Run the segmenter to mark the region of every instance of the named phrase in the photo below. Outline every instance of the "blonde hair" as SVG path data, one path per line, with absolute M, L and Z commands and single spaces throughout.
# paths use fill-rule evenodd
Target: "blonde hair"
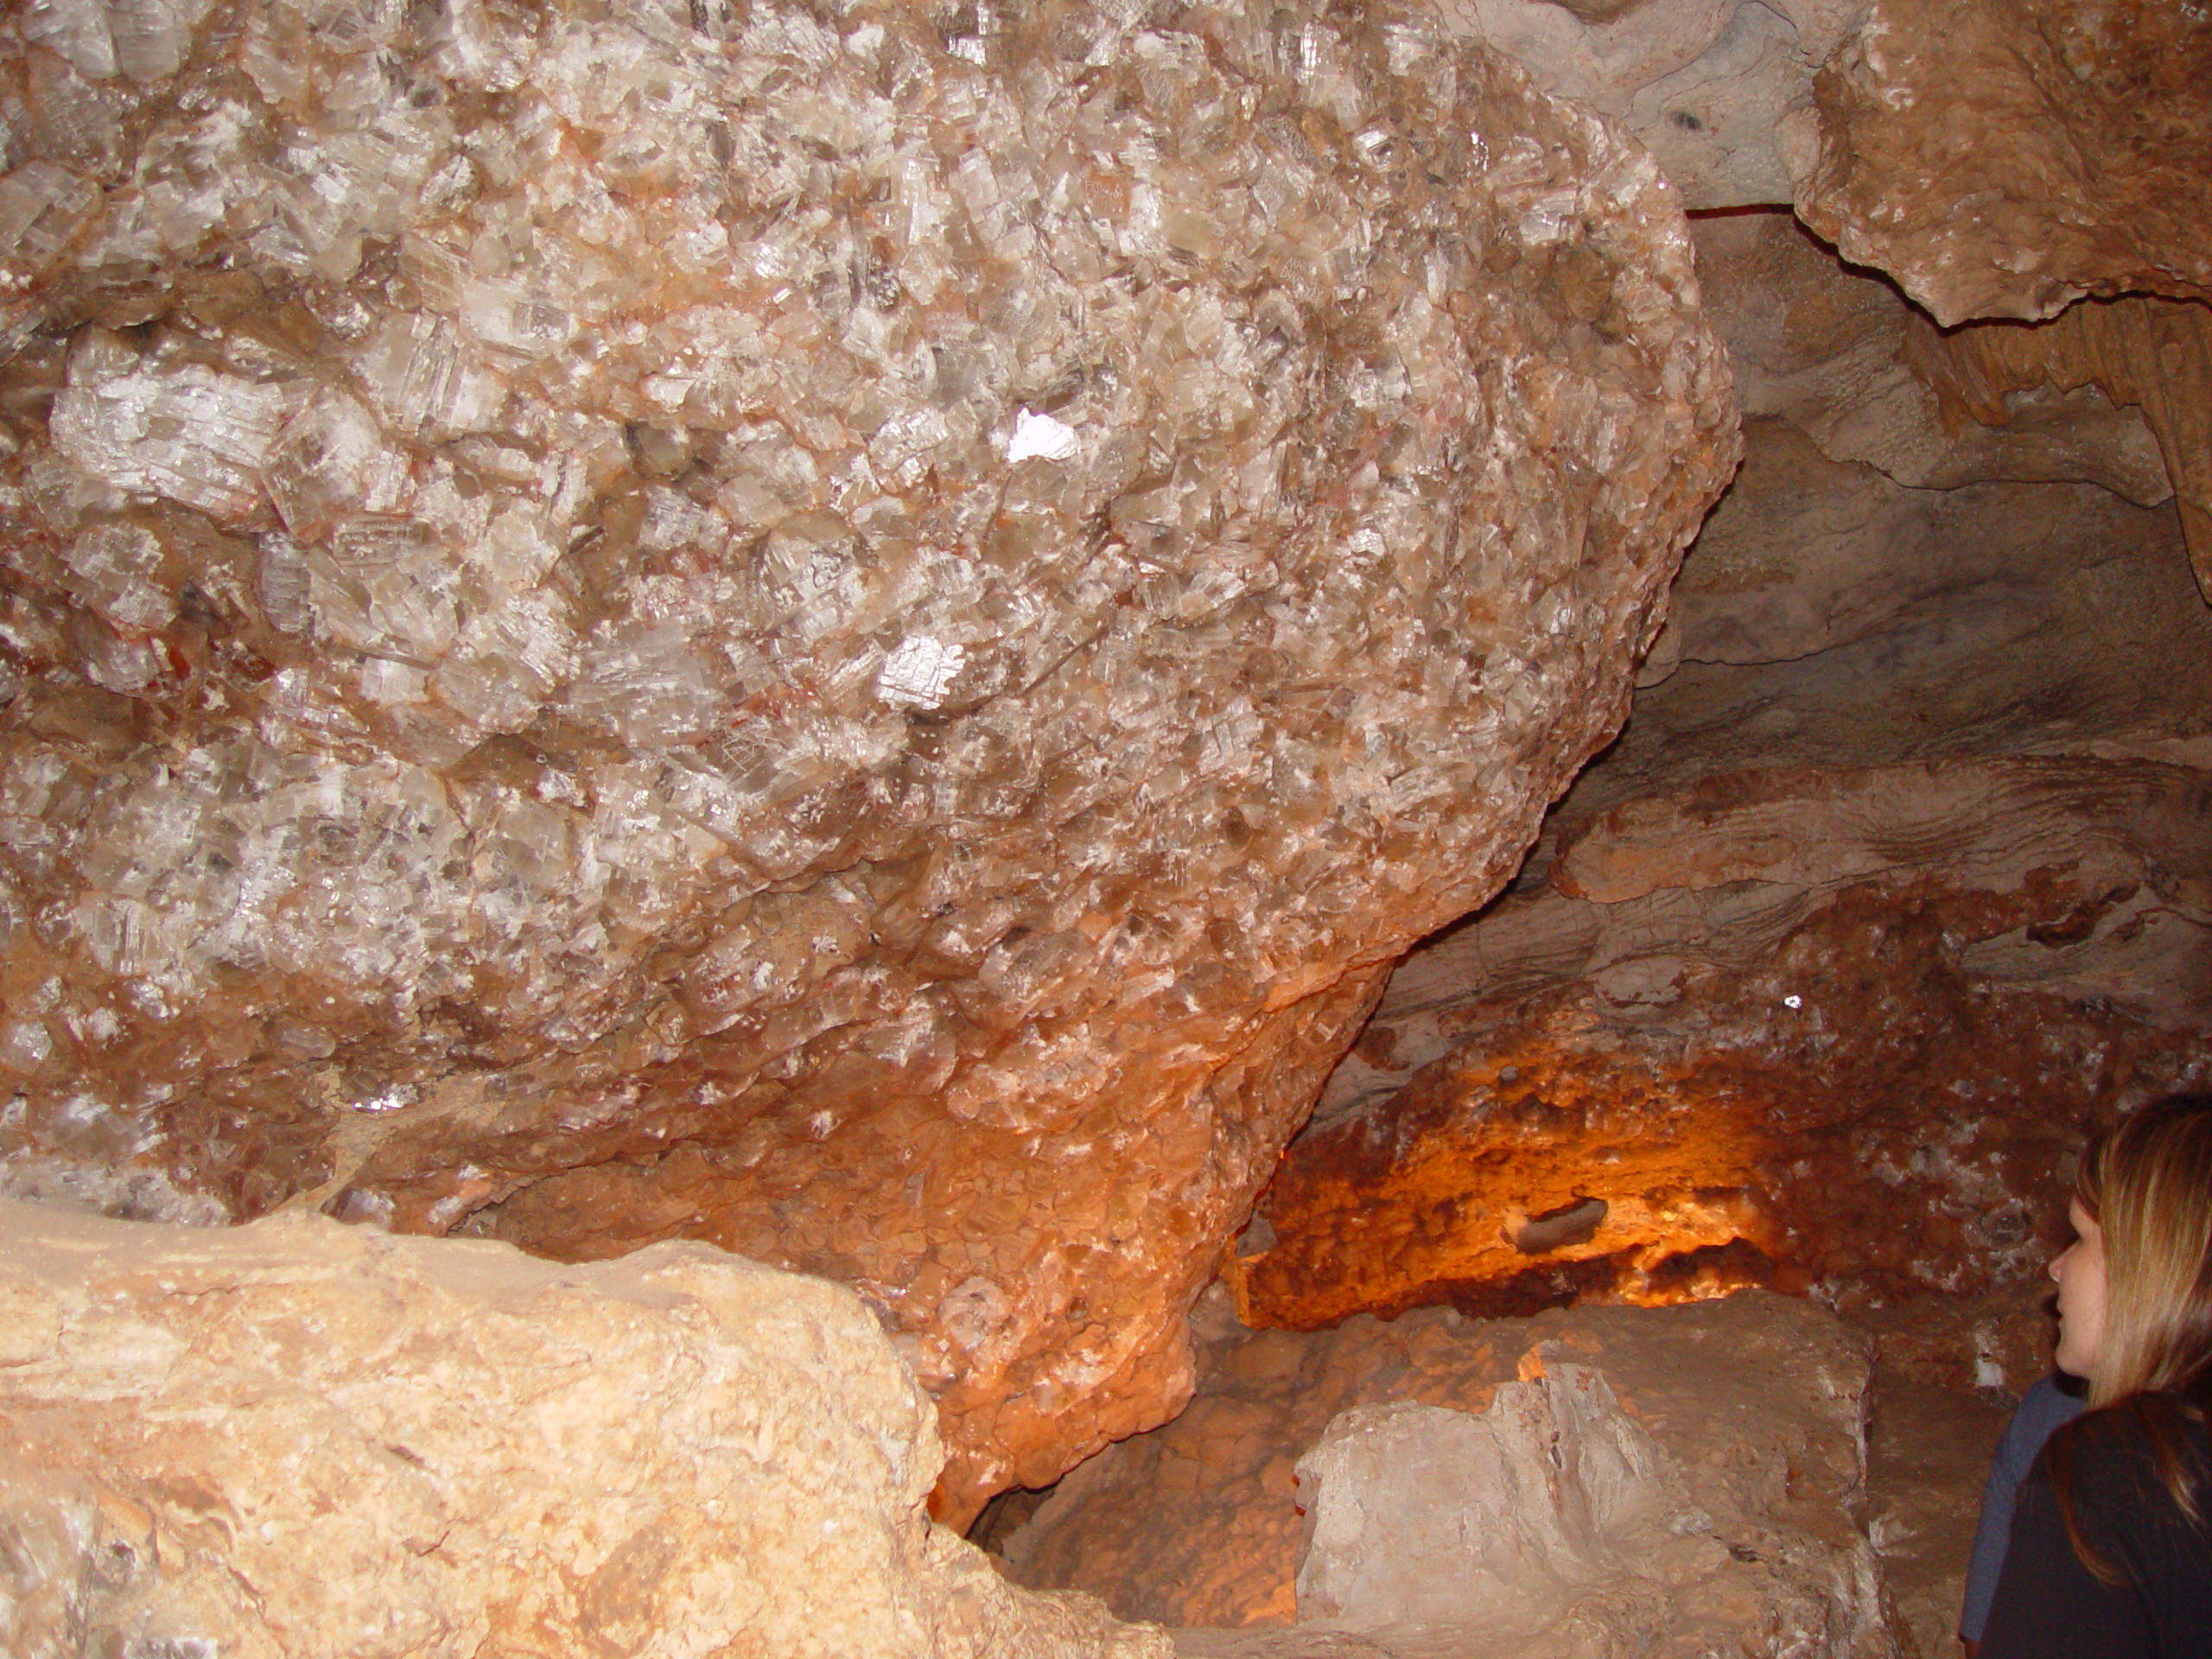
M 2075 1181 L 2074 1197 L 2102 1231 L 2106 1282 L 2101 1338 L 2088 1376 L 2090 1412 L 2053 1433 L 2046 1454 L 2064 1529 L 2078 1558 L 2098 1580 L 2117 1586 L 2124 1575 L 2083 1534 L 2074 1500 L 2076 1460 L 2121 1422 L 2133 1422 L 2146 1439 L 2160 1482 L 2177 1510 L 2195 1526 L 2203 1522 L 2202 1481 L 2180 1448 L 2188 1424 L 2203 1425 L 2212 1397 L 2212 1096 L 2173 1096 L 2142 1109 L 2091 1144 Z
M 2140 1109 L 2094 1143 L 2082 1161 L 2074 1195 L 2102 1230 L 2106 1279 L 2103 1335 L 2088 1380 L 2092 1407 L 2105 1407 L 2141 1393 L 2191 1394 L 2212 1377 L 2212 1096 L 2177 1096 Z

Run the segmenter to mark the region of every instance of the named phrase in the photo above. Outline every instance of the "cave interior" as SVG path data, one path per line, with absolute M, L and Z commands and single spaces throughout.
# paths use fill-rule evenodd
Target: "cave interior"
M 1277 1626 L 1433 1631 L 1332 1655 L 1544 1652 L 1570 1624 L 1838 1656 L 1944 1652 L 1978 1459 L 2049 1353 L 2043 1281 L 2080 1147 L 2125 1111 L 2212 1082 L 2212 41 L 2201 9 L 1999 0 L 35 0 L 0 21 L 0 1529 L 15 1651 L 232 1652 L 684 1652 L 1124 1654 L 1255 1655 Z M 1538 1528 L 1534 1499 L 1473 1520 L 1535 1561 L 1445 1603 L 1331 1555 L 1356 1490 L 1367 1532 L 1444 1503 L 1393 1435 L 1510 1484 L 1536 1421 L 1585 1449 L 1586 1494 Z M 441 1428 L 378 1430 L 402 1501 L 301 1423 L 363 1417 L 362 1376 L 435 1416 L 454 1388 L 519 1404 L 574 1365 L 632 1380 L 572 1406 L 598 1440 L 428 1453 Z M 798 1468 L 816 1416 L 887 1448 L 880 1500 L 817 1483 L 741 1538 L 701 1472 L 751 1433 Z M 474 1459 L 588 1464 L 604 1522 L 500 1522 L 537 1554 L 467 1553 Z M 880 1502 L 892 1592 L 789 1541 Z M 758 1319 L 814 1332 L 770 1377 L 677 1330 Z M 317 1590 L 283 1563 L 355 1500 L 378 1518 Z M 129 1367 L 170 1348 L 213 1367 L 179 1405 Z M 684 1426 L 715 1388 L 782 1402 L 748 1428 Z M 530 1296 L 549 1334 L 472 1348 Z M 842 1355 L 863 1382 L 791 1403 Z M 779 1565 L 715 1588 L 715 1552 Z M 655 1417 L 669 1466 L 622 1438 Z M 254 1481 L 326 1492 L 295 1513 Z

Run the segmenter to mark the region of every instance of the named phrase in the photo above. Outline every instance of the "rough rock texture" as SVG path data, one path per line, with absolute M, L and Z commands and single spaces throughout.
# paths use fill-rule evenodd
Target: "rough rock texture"
M 2011 1408 L 2031 1384 L 2051 1370 L 2056 1334 L 2054 1289 L 2046 1273 L 2029 1280 L 2012 1282 L 1989 1293 L 1974 1296 L 1937 1295 L 1881 1305 L 1863 1305 L 1847 1311 L 1847 1321 L 1875 1341 L 1883 1379 L 1979 1398 Z
M 113 1652 L 296 1659 L 302 1656 L 636 1655 L 1003 1656 L 1005 1659 L 1165 1659 L 1164 1636 L 1116 1624 L 1095 1601 L 1017 1590 L 924 1510 L 942 1459 L 931 1408 L 861 1301 L 846 1289 L 731 1258 L 702 1243 L 670 1243 L 608 1265 L 556 1267 L 493 1243 L 395 1238 L 296 1213 L 217 1233 L 71 1216 L 0 1199 L 0 1645 L 21 1659 Z
M 2016 1397 L 1961 1392 L 1892 1376 L 1878 1365 L 1869 1443 L 1869 1530 L 1880 1554 L 1893 1631 L 1908 1659 L 1950 1659 L 1958 1652 L 1957 1634 L 1981 1492 L 1993 1452 Z
M 1675 201 L 1646 154 L 1413 10 L 1066 4 L 1026 15 L 658 3 L 531 9 L 207 3 L 149 11 L 60 0 L 12 14 L 0 66 L 10 254 L 0 481 L 6 573 L 0 834 L 6 1154 L 17 1185 L 146 1212 L 233 1219 L 315 1188 L 343 1217 L 493 1233 L 566 1257 L 691 1234 L 861 1286 L 945 1408 L 953 1511 L 1172 1411 L 1188 1384 L 1181 1316 L 1397 950 L 1496 890 L 1552 797 L 1615 728 L 1677 551 L 1734 462 L 1733 415 Z
M 1947 327 L 1977 318 L 2047 318 L 2079 296 L 2137 293 L 2212 298 L 2212 233 L 2202 208 L 2212 162 L 2212 20 L 2190 4 L 1973 0 L 1440 0 L 1454 25 L 1517 59 L 1545 89 L 1604 111 L 1649 144 L 1694 209 L 1786 205 L 1853 262 L 1886 270 Z
M 1414 1071 L 1395 1095 L 1319 1120 L 1298 1141 L 1264 1200 L 1272 1238 L 1237 1263 L 1247 1318 L 1306 1327 L 1350 1313 L 1450 1299 L 1469 1311 L 1523 1311 L 1578 1288 L 1664 1299 L 1702 1276 L 1893 1295 L 1920 1289 L 1975 1290 L 2033 1272 L 2056 1232 L 2055 1166 L 2113 1106 L 2212 1076 L 2202 1023 L 2212 999 L 2212 772 L 2152 763 L 2024 759 L 1841 771 L 1725 774 L 1681 797 L 1643 798 L 1594 819 L 1559 852 L 1547 891 L 1509 899 L 1435 952 L 1428 974 L 1456 963 L 1474 991 L 1406 1019 L 1393 1008 L 1361 1039 L 1362 1060 Z M 1595 1204 L 1598 1217 L 1570 1237 L 1529 1237 L 1529 1222 Z M 1448 1051 L 1420 1065 L 1419 1048 L 1442 1037 Z
M 1873 1554 L 1863 1529 L 1861 1440 L 1871 1344 L 1810 1304 L 1755 1293 L 1670 1309 L 1579 1309 L 1526 1320 L 1469 1321 L 1447 1310 L 1425 1310 L 1386 1325 L 1363 1317 L 1307 1337 L 1221 1325 L 1213 1331 L 1198 1397 L 1175 1423 L 1116 1446 L 1071 1475 L 1005 1547 L 1010 1571 L 1027 1583 L 1091 1588 L 1122 1613 L 1213 1627 L 1304 1622 L 1317 1611 L 1294 1590 L 1304 1533 L 1325 1524 L 1293 1471 L 1343 1413 L 1440 1409 L 1458 1414 L 1491 1412 L 1521 1378 L 1602 1378 L 1630 1419 L 1612 1436 L 1645 1447 L 1647 1510 L 1624 1505 L 1621 1522 L 1648 1529 L 1635 1555 L 1604 1562 L 1584 1580 L 1566 1564 L 1548 1609 L 1536 1605 L 1532 1573 L 1506 1601 L 1541 1621 L 1576 1607 L 1575 1618 L 1535 1642 L 1536 1650 L 1687 1655 L 1708 1652 L 1889 1655 Z M 1370 1631 L 1376 1653 L 1519 1652 L 1503 1624 L 1482 1637 L 1429 1617 L 1427 1629 Z M 1198 1643 L 1185 1652 L 1233 1651 Z
M 2202 1073 L 2212 625 L 2179 560 L 2208 579 L 2207 25 L 2191 7 L 1952 0 L 1456 0 L 1433 6 L 944 5 L 43 0 L 0 18 L 0 1164 L 8 1192 L 220 1222 L 302 1197 L 349 1219 L 492 1235 L 573 1258 L 692 1234 L 859 1286 L 946 1413 L 948 1515 L 1165 1415 L 1189 1386 L 1182 1316 L 1403 949 L 1497 891 L 1553 798 L 1619 723 L 1629 660 L 1648 645 L 1639 717 L 1554 817 L 1513 896 L 1413 959 L 1239 1247 L 1231 1281 L 1284 1319 L 1445 1294 L 1482 1307 L 1819 1281 L 1847 1297 L 2029 1272 L 2044 1181 L 2068 1139 L 2113 1105 Z M 2044 327 L 1928 321 L 1774 212 L 1708 219 L 1696 246 L 1755 425 L 1750 457 L 1650 641 L 1670 561 L 1734 456 L 1724 373 L 1692 279 L 1676 207 L 1784 203 L 1950 321 L 2075 308 Z M 1396 1268 L 1356 1261 L 1361 1236 L 1403 1243 Z
M 1440 9 L 1469 31 L 1521 61 L 1546 90 L 1589 104 L 1625 125 L 1652 149 L 1693 209 L 1788 203 L 1818 156 L 1815 74 L 1854 38 L 1872 10 L 1866 0 L 1440 0 Z
M 1604 1587 L 1603 1618 L 1618 1617 L 1621 1579 L 1671 1535 L 1663 1455 L 1622 1408 L 1600 1373 L 1560 1363 L 1530 1379 L 1501 1384 L 1480 1415 L 1409 1402 L 1357 1407 L 1338 1414 L 1295 1467 L 1306 1525 L 1295 1586 L 1301 1622 L 1357 1630 L 1441 1623 L 1481 1632 L 1484 1651 L 1550 1651 L 1593 1622 L 1583 1593 Z M 1654 1595 L 1646 1613 L 1655 1627 L 1663 1621 L 1664 1599 Z
M 1709 304 L 1738 365 L 1749 423 L 1745 466 L 1687 559 L 1629 728 L 1562 802 L 1511 893 L 1410 957 L 1285 1162 L 1231 1270 L 1251 1319 L 1300 1324 L 1442 1298 L 1474 1311 L 1527 1311 L 1576 1294 L 1661 1299 L 1736 1282 L 1817 1285 L 1850 1299 L 2033 1280 L 2058 1223 L 2051 1176 L 2088 1127 L 2119 1107 L 2212 1075 L 2212 923 L 2202 849 L 2212 845 L 2212 618 L 2183 569 L 2180 514 L 2164 500 L 2168 488 L 2151 429 L 2094 391 L 1992 391 L 2006 365 L 2082 338 L 2138 302 L 2082 306 L 2055 325 L 1967 327 L 1936 340 L 1885 283 L 1847 272 L 1779 216 L 1752 214 L 1700 226 Z M 2200 308 L 2141 301 L 2161 322 Z
M 1943 325 L 1987 317 L 2046 318 L 2078 297 L 2133 291 L 2187 298 L 2212 298 L 2212 226 L 2202 209 L 2212 157 L 2212 16 L 2189 3 L 2045 4 L 2040 0 L 1876 0 L 1855 35 L 1824 65 L 1817 81 L 1819 157 L 1794 198 L 1801 216 L 1851 260 L 1886 270 Z
M 2212 304 L 2133 297 L 2072 306 L 2044 327 L 2027 329 L 1982 326 L 1940 334 L 1923 325 L 1914 330 L 1914 342 L 1931 364 L 1929 378 L 1946 397 L 1955 427 L 1967 413 L 1986 428 L 2007 425 L 2017 399 L 2033 406 L 2036 393 L 2069 394 L 2094 385 L 2114 404 L 2137 406 L 2158 440 L 2200 586 L 2212 602 Z
M 1953 1659 L 1981 1493 L 1998 1438 L 2024 1389 L 2051 1370 L 2054 1325 L 2050 1281 L 2033 1289 L 2017 1286 L 1980 1298 L 1939 1296 L 1853 1311 L 1848 1320 L 1877 1344 L 1868 1430 L 1867 1529 L 1879 1555 L 1891 1631 L 1907 1659 Z

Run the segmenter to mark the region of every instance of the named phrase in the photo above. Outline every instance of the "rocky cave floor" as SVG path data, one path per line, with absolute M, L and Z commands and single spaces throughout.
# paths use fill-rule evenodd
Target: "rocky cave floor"
M 1096 1592 L 1122 1618 L 1163 1621 L 1185 1659 L 1496 1659 L 1503 1654 L 1765 1651 L 1777 1637 L 1818 1633 L 1840 1652 L 1950 1656 L 1988 1459 L 2019 1392 L 2045 1369 L 2049 1299 L 2032 1285 L 1976 1297 L 1936 1296 L 1833 1314 L 1813 1302 L 1758 1291 L 1663 1308 L 1583 1306 L 1511 1319 L 1473 1319 L 1433 1306 L 1386 1323 L 1364 1315 L 1313 1334 L 1244 1328 L 1218 1289 L 1200 1307 L 1201 1383 L 1192 1406 L 1167 1427 L 1117 1446 L 1046 1491 L 1007 1493 L 969 1534 L 1015 1583 Z M 1697 1505 L 1667 1522 L 1677 1546 L 1637 1551 L 1617 1523 L 1598 1522 L 1600 1541 L 1548 1538 L 1549 1559 L 1497 1569 L 1534 1497 L 1525 1488 L 1511 1499 L 1523 1516 L 1489 1518 L 1489 1549 L 1448 1594 L 1433 1582 L 1450 1567 L 1416 1542 L 1399 1564 L 1376 1560 L 1391 1541 L 1453 1534 L 1471 1518 L 1459 1491 L 1427 1484 L 1428 1453 L 1391 1470 L 1364 1524 L 1376 1538 L 1354 1568 L 1394 1586 L 1399 1611 L 1430 1615 L 1375 1624 L 1373 1605 L 1343 1608 L 1344 1628 L 1292 1624 L 1302 1604 L 1329 1594 L 1312 1560 L 1333 1547 L 1306 1510 L 1317 1498 L 1308 1447 L 1353 1407 L 1414 1402 L 1471 1414 L 1495 1405 L 1501 1385 L 1573 1363 L 1599 1372 L 1686 1481 Z

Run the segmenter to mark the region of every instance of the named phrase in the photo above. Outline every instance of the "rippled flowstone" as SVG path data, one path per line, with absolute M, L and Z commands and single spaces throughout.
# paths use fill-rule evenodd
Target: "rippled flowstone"
M 1923 328 L 1916 340 L 1933 381 L 1955 407 L 1993 427 L 2008 423 L 2014 406 L 2052 392 L 2072 395 L 2093 385 L 2115 404 L 2138 406 L 2158 440 L 2200 588 L 2212 601 L 2212 305 L 2135 296 L 2076 304 L 2037 330 L 1984 326 L 1938 334 Z
M 1565 780 L 1614 731 L 1679 549 L 1734 461 L 1733 412 L 1675 204 L 1647 154 L 1413 10 L 1055 5 L 1008 22 L 995 9 L 207 3 L 148 10 L 54 0 L 0 24 L 8 265 L 0 493 L 7 563 L 0 770 L 0 1077 L 10 1181 L 137 1212 L 234 1220 L 310 1191 L 344 1218 L 493 1234 L 573 1258 L 690 1234 L 859 1285 L 944 1409 L 951 1513 L 1172 1411 L 1189 1385 L 1182 1314 L 1396 951 L 1496 889 Z
M 843 1288 L 734 1260 L 703 1244 L 672 1242 L 618 1263 L 559 1267 L 491 1242 L 394 1238 L 295 1213 L 216 1233 L 77 1216 L 0 1199 L 0 1642 L 11 1655 L 410 1656 L 773 1653 L 852 1659 L 1166 1659 L 1162 1634 L 1119 1624 L 1090 1599 L 1020 1592 L 924 1510 L 942 1456 L 931 1407 L 859 1299 Z
M 2094 481 L 2143 506 L 2164 502 L 2176 490 L 2167 461 L 2187 446 L 2164 442 L 2145 408 L 2166 403 L 2105 369 L 2109 352 L 2083 353 L 2082 322 L 2109 315 L 2145 323 L 2204 310 L 2182 302 L 2143 300 L 2077 305 L 2040 328 L 2008 322 L 1974 323 L 1942 332 L 1887 279 L 1841 260 L 1789 214 L 1779 212 L 1711 216 L 1693 227 L 1707 310 L 1726 344 L 1745 421 L 1770 416 L 1790 422 L 1834 461 L 1866 461 L 1904 486 L 1948 489 L 1979 481 Z M 2194 364 L 2179 364 L 2170 389 L 2175 414 L 2191 405 Z M 2160 345 L 2153 326 L 2126 330 L 2138 359 Z

